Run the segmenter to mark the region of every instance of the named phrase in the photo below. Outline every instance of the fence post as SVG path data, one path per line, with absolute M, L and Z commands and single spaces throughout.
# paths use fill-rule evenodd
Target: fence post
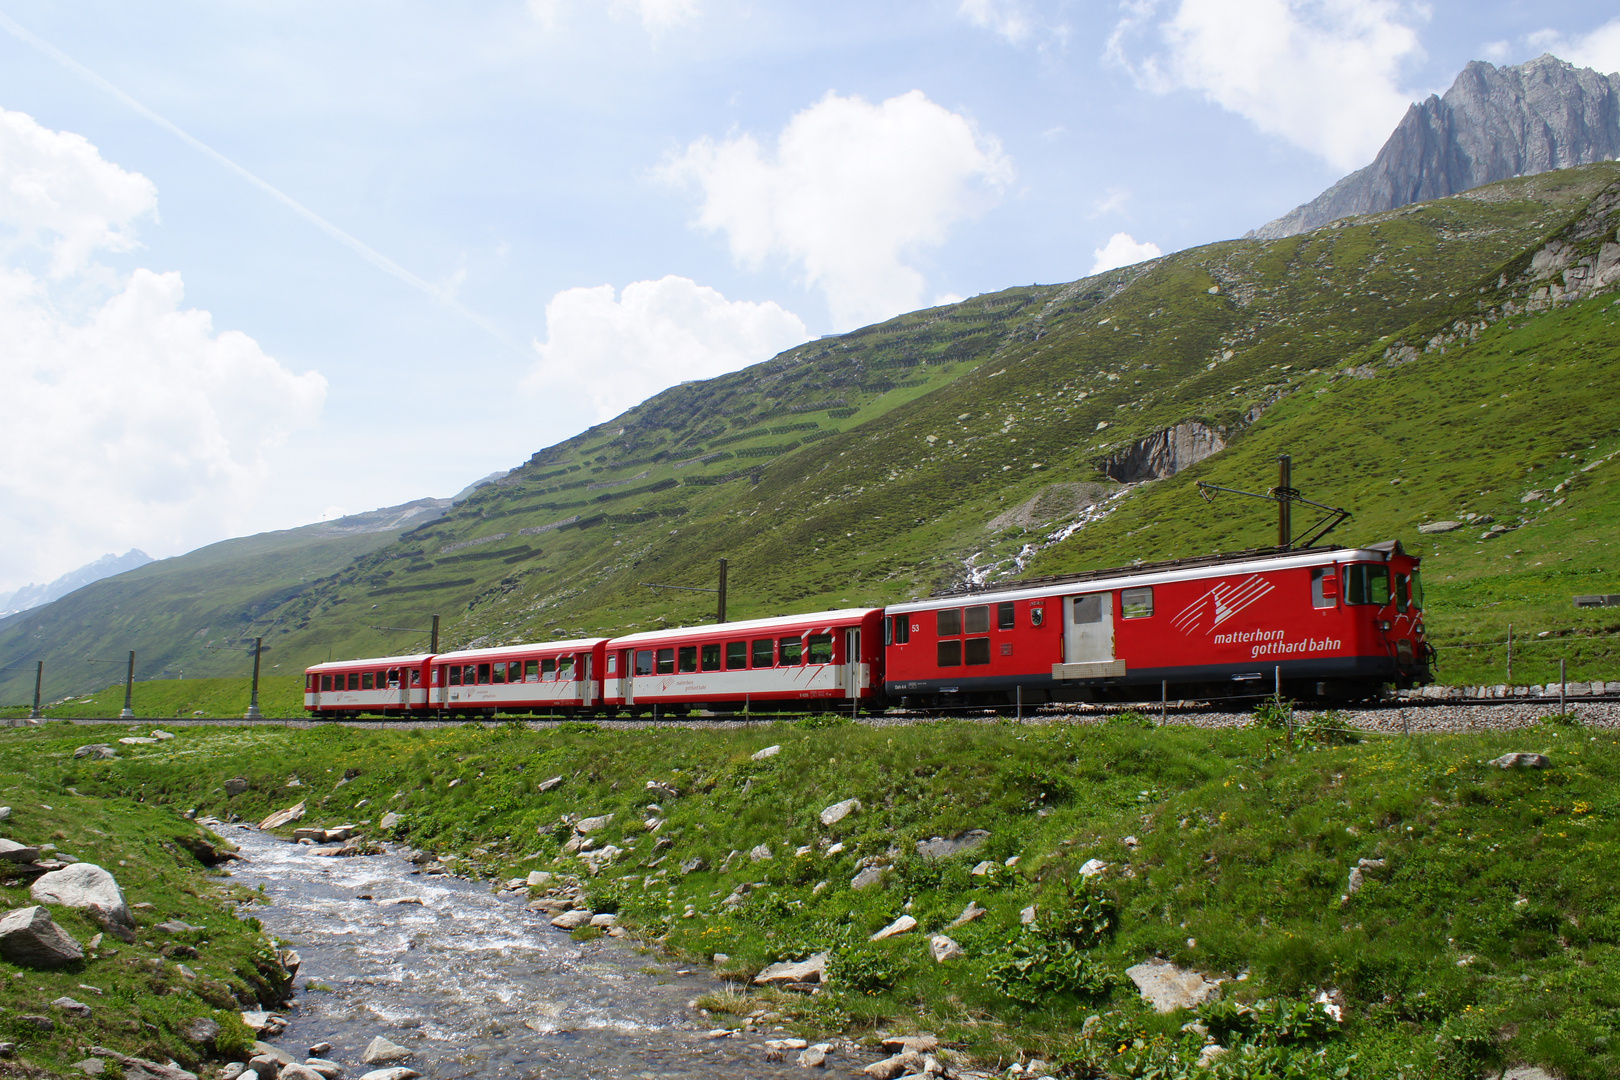
M 1566 659 L 1560 658 L 1560 703 L 1559 710 L 1561 714 L 1566 712 L 1567 675 L 1566 666 Z
M 1506 653 L 1506 681 L 1508 689 L 1508 694 L 1511 695 L 1512 681 L 1512 624 L 1508 624 L 1507 632 Z
M 1015 718 L 1021 722 L 1022 716 L 1022 687 L 1021 684 L 1015 688 L 1016 704 Z
M 1161 680 L 1161 724 L 1165 723 L 1167 716 L 1167 687 L 1168 685 L 1167 680 Z

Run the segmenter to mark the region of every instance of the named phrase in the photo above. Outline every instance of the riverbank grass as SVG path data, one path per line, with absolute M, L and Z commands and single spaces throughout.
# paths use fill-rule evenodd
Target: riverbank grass
M 399 818 L 394 835 L 435 853 L 453 871 L 500 881 L 539 870 L 578 877 L 594 909 L 617 911 L 622 926 L 688 960 L 711 962 L 740 987 L 768 964 L 828 953 L 827 988 L 817 995 L 751 988 L 713 1019 L 777 1011 L 810 1034 L 927 1029 L 985 1063 L 1038 1056 L 1079 1076 L 1474 1077 L 1497 1064 L 1532 1063 L 1581 1080 L 1620 1072 L 1620 905 L 1608 885 L 1620 818 L 1620 742 L 1614 733 L 1552 723 L 1520 733 L 1338 740 L 1325 728 L 1294 740 L 1262 727 L 1224 731 L 1159 726 L 1131 717 L 1100 724 L 935 723 L 896 728 L 801 722 L 734 730 L 614 730 L 607 725 L 465 727 L 403 732 L 340 728 L 187 729 L 177 739 L 120 752 L 123 760 L 70 766 L 71 747 L 90 733 L 47 726 L 0 737 L 0 751 L 73 773 L 80 791 L 251 819 L 302 800 L 311 825 Z M 1145 1005 L 1125 970 L 1155 958 L 1220 982 L 1219 1002 L 1160 1016 Z M 620 852 L 595 875 L 569 847 L 581 819 L 610 815 L 587 839 Z M 1516 751 L 1547 754 L 1550 769 L 1502 769 L 1492 760 Z M 1204 1029 L 1230 1051 L 1201 1071 Z M 949 936 L 963 955 L 936 963 L 929 938 Z M 824 826 L 822 811 L 849 798 L 860 807 Z M 881 941 L 869 939 L 905 917 L 916 927 Z M 935 837 L 972 845 L 936 858 Z M 248 790 L 227 798 L 224 779 L 244 777 Z

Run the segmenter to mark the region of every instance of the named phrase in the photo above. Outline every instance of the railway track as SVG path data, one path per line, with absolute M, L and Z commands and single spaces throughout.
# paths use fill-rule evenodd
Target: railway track
M 1337 709 L 1349 726 L 1368 732 L 1409 734 L 1521 729 L 1540 725 L 1542 718 L 1558 713 L 1557 698 L 1395 699 Z M 1018 717 L 1014 709 L 966 708 L 926 712 L 894 710 L 854 718 L 854 722 L 876 727 L 929 723 L 952 719 L 983 723 L 1105 723 L 1121 715 L 1134 712 L 1156 722 L 1211 728 L 1238 728 L 1253 723 L 1252 710 L 1226 702 L 1070 704 L 1026 707 Z M 142 718 L 134 722 L 109 717 L 66 720 L 75 725 L 119 724 L 126 727 L 268 726 L 305 728 L 332 723 L 373 730 L 458 727 L 471 722 L 491 728 L 515 721 L 537 730 L 572 722 L 563 718 L 413 719 L 368 718 L 339 720 L 302 718 L 249 720 L 238 717 Z M 711 729 L 754 727 L 827 715 L 821 712 L 741 716 L 699 715 L 676 718 L 586 718 L 608 730 L 636 730 L 652 728 Z M 1620 695 L 1584 696 L 1566 699 L 1565 710 L 1575 713 L 1583 725 L 1598 728 L 1620 728 Z M 1300 720 L 1329 710 L 1324 708 L 1296 707 Z

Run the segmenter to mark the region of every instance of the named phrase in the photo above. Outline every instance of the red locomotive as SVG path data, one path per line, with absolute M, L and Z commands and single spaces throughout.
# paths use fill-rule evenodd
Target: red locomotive
M 604 714 L 828 708 L 991 706 L 1069 701 L 1208 699 L 1276 690 L 1293 698 L 1352 700 L 1429 681 L 1432 650 L 1425 640 L 1418 560 L 1393 541 L 1361 548 L 1322 547 L 1188 559 L 1034 580 L 878 608 L 844 610 L 630 635 L 317 665 L 306 670 L 306 708 L 315 715 L 385 715 Z

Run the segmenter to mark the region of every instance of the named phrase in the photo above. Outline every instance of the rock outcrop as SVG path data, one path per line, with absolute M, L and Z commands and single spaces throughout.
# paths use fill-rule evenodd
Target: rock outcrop
M 1225 438 L 1221 433 L 1197 421 L 1185 421 L 1136 442 L 1099 463 L 1101 472 L 1123 484 L 1170 477 L 1226 448 Z
M 1496 181 L 1620 157 L 1620 77 L 1576 67 L 1549 54 L 1521 65 L 1501 68 L 1480 60 L 1469 63 L 1444 95 L 1413 104 L 1372 163 L 1340 180 L 1312 201 L 1253 231 L 1250 236 L 1274 239 L 1306 232 L 1341 218 L 1384 211 L 1453 194 Z

